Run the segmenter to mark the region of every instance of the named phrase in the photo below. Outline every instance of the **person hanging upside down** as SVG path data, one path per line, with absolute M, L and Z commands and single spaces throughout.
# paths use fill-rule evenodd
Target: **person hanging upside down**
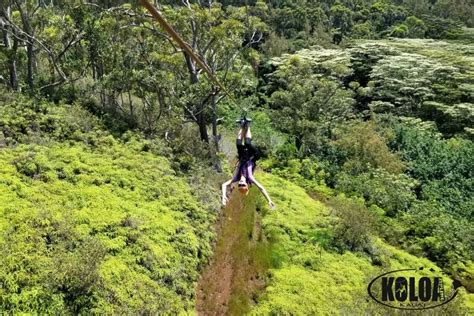
M 256 161 L 259 157 L 259 151 L 252 143 L 252 138 L 250 128 L 246 119 L 243 119 L 238 134 L 236 142 L 239 161 L 234 174 L 233 178 L 222 184 L 222 204 L 225 206 L 228 200 L 227 195 L 227 187 L 232 184 L 238 182 L 238 189 L 243 194 L 248 194 L 249 186 L 255 184 L 260 190 L 265 197 L 269 204 L 270 208 L 276 208 L 265 188 L 255 179 L 253 175 L 256 165 Z

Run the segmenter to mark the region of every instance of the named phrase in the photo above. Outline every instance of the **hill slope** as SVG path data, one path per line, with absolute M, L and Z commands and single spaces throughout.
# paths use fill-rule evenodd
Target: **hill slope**
M 101 314 L 130 313 L 170 313 L 189 312 L 194 309 L 194 283 L 197 279 L 199 268 L 210 254 L 213 234 L 211 228 L 216 213 L 208 212 L 195 196 L 185 180 L 176 176 L 167 159 L 159 154 L 160 149 L 148 141 L 131 137 L 126 143 L 104 133 L 83 132 L 67 122 L 67 113 L 73 109 L 65 106 L 33 109 L 27 104 L 19 104 L 29 116 L 13 116 L 22 112 L 13 106 L 0 108 L 5 139 L 13 145 L 0 149 L 0 264 L 0 309 L 15 313 L 28 312 L 55 314 L 90 312 Z M 60 143 L 52 137 L 58 129 L 63 138 L 69 127 L 77 139 L 88 139 L 93 141 L 66 140 Z M 15 140 L 21 139 L 29 144 L 20 145 Z
M 372 236 L 371 248 L 363 252 L 340 252 L 331 250 L 330 240 L 337 222 L 332 207 L 314 200 L 301 187 L 273 175 L 261 173 L 257 176 L 266 187 L 279 209 L 265 214 L 262 221 L 262 228 L 269 241 L 274 243 L 273 257 L 279 257 L 279 263 L 269 270 L 271 276 L 263 295 L 258 299 L 258 303 L 250 312 L 257 315 L 264 314 L 361 314 L 366 313 L 385 314 L 389 311 L 368 300 L 367 286 L 371 279 L 386 271 L 405 268 L 427 267 L 440 271 L 433 263 L 426 259 L 413 256 L 401 250 L 395 248 Z M 444 312 L 459 314 L 474 312 L 474 295 L 462 292 L 455 302 L 451 303 Z M 355 211 L 350 209 L 343 209 L 344 213 Z M 451 282 L 445 275 L 447 285 Z
M 243 200 L 237 194 L 225 212 L 211 264 L 202 274 L 200 285 L 195 288 L 203 266 L 212 253 L 213 225 L 216 215 L 185 180 L 174 172 L 166 155 L 166 147 L 133 134 L 126 135 L 120 140 L 112 136 L 84 111 L 70 106 L 46 106 L 21 101 L 0 107 L 0 123 L 4 135 L 0 142 L 0 214 L 0 283 L 0 309 L 18 313 L 24 312 L 74 314 L 83 312 L 103 314 L 126 313 L 192 313 L 196 311 L 209 311 L 208 303 L 225 291 L 226 295 L 214 309 L 232 314 L 307 314 L 370 313 L 383 314 L 387 312 L 367 299 L 366 288 L 369 281 L 383 271 L 424 266 L 440 271 L 430 261 L 410 255 L 387 244 L 364 231 L 364 212 L 360 211 L 359 202 L 341 197 L 327 197 L 324 202 L 313 199 L 304 189 L 277 176 L 261 172 L 256 175 L 266 187 L 279 208 L 270 212 L 264 205 L 263 199 L 255 190 Z M 462 293 L 444 312 L 461 314 L 473 309 L 473 296 Z M 354 251 L 343 251 L 333 242 L 344 240 Z M 341 234 L 341 221 L 352 220 Z M 353 235 L 343 235 L 347 230 Z M 355 243 L 363 245 L 359 250 Z

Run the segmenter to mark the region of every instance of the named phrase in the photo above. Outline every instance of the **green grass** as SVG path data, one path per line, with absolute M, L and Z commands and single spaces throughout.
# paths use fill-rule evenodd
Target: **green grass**
M 96 147 L 89 147 L 81 143 L 70 143 L 42 145 L 21 145 L 14 148 L 5 148 L 0 151 L 0 228 L 3 233 L 0 237 L 0 308 L 14 313 L 31 312 L 54 314 L 89 312 L 101 314 L 124 313 L 179 313 L 194 310 L 194 284 L 198 278 L 199 268 L 211 253 L 212 225 L 215 215 L 205 210 L 193 195 L 187 183 L 175 175 L 166 159 L 144 150 L 144 142 L 135 140 L 123 144 L 110 137 L 104 137 Z
M 277 211 L 267 211 L 263 218 L 263 230 L 274 243 L 274 251 L 278 251 L 279 265 L 269 270 L 271 275 L 265 291 L 258 299 L 258 304 L 252 309 L 251 314 L 259 315 L 266 314 L 279 315 L 283 314 L 302 315 L 313 314 L 317 315 L 358 314 L 366 313 L 382 315 L 392 312 L 367 299 L 367 286 L 371 279 L 386 271 L 404 268 L 432 267 L 440 271 L 433 263 L 424 258 L 419 258 L 388 245 L 377 238 L 373 238 L 372 252 L 376 252 L 382 259 L 382 265 L 375 265 L 366 253 L 338 252 L 326 249 L 324 236 L 330 235 L 332 230 L 333 217 L 328 207 L 307 195 L 304 189 L 290 182 L 269 174 L 258 173 L 257 178 L 264 184 L 277 206 Z M 474 295 L 462 292 L 457 303 L 453 303 L 451 312 L 465 311 L 466 306 L 472 310 L 472 299 Z M 445 276 L 446 282 L 450 282 L 449 277 Z

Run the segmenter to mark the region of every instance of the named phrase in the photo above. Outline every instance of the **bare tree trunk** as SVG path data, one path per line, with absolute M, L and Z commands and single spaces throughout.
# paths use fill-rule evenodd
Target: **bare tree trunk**
M 3 33 L 3 41 L 8 53 L 9 80 L 11 88 L 14 90 L 18 90 L 17 62 L 17 58 L 18 40 L 15 38 L 13 38 L 13 45 L 11 44 L 10 39 L 8 33 L 5 28 L 2 33 Z M 3 0 L 0 3 L 0 15 L 5 15 L 8 19 L 10 18 L 11 10 L 10 6 L 5 7 Z
M 17 90 L 18 88 L 17 64 L 17 58 L 18 40 L 15 38 L 13 38 L 13 46 L 10 42 L 10 40 L 8 34 L 6 30 L 4 30 L 3 33 L 3 40 L 8 52 L 8 59 L 9 75 L 9 79 L 10 85 L 13 90 Z
M 202 107 L 199 107 L 198 111 L 200 111 L 199 115 L 197 115 L 200 134 L 200 136 L 201 140 L 207 143 L 209 143 L 209 138 L 207 130 L 207 128 L 205 120 L 204 113 L 202 113 Z
M 100 91 L 100 96 L 102 111 L 104 111 L 106 107 L 106 102 L 104 89 L 101 86 Z
M 211 98 L 212 110 L 212 133 L 215 150 L 213 155 L 214 161 L 215 159 L 214 167 L 217 172 L 222 172 L 222 169 L 221 162 L 217 154 L 219 151 L 219 144 L 220 136 L 218 135 L 217 122 L 217 110 L 216 97 L 214 94 Z
M 27 53 L 27 83 L 30 89 L 33 90 L 34 86 L 33 78 L 34 74 L 34 47 L 31 38 L 33 38 L 34 36 L 31 25 L 30 21 L 30 17 L 28 16 L 28 12 L 23 8 L 20 3 L 16 2 L 18 11 L 19 10 L 23 26 L 23 31 L 27 34 L 29 38 L 26 43 Z
M 13 45 L 9 58 L 10 79 L 10 84 L 13 90 L 17 91 L 19 87 L 18 83 L 17 66 L 17 57 L 18 41 L 17 39 L 13 39 Z
M 93 61 L 92 63 L 92 67 L 91 65 L 92 71 L 92 79 L 95 81 L 97 79 L 96 74 L 96 67 Z
M 202 141 L 209 143 L 209 138 L 207 130 L 207 127 L 205 119 L 205 115 L 204 110 L 205 104 L 200 102 L 197 106 L 196 113 L 196 117 L 197 121 L 196 122 L 199 127 L 200 137 Z M 190 80 L 191 84 L 198 84 L 199 80 L 194 62 L 188 54 L 184 52 L 187 67 L 190 75 Z
M 33 90 L 34 86 L 33 85 L 33 79 L 34 73 L 33 69 L 34 65 L 34 55 L 33 46 L 31 43 L 27 43 L 27 83 L 30 89 Z
M 219 137 L 217 127 L 217 111 L 216 98 L 214 94 L 211 98 L 212 110 L 212 133 L 215 149 L 216 152 L 219 152 Z
M 134 117 L 134 109 L 130 90 L 128 90 L 128 96 L 129 106 L 130 116 Z

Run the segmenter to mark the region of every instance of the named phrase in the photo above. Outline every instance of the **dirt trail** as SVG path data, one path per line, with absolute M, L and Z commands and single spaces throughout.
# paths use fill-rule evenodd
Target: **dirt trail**
M 203 272 L 197 286 L 196 312 L 200 315 L 241 315 L 248 311 L 260 292 L 265 288 L 264 276 L 268 266 L 266 258 L 269 249 L 261 231 L 260 218 L 255 205 L 256 195 L 253 189 L 243 200 L 238 192 L 234 193 L 228 205 L 224 210 L 217 225 L 218 238 L 215 247 L 213 258 Z

